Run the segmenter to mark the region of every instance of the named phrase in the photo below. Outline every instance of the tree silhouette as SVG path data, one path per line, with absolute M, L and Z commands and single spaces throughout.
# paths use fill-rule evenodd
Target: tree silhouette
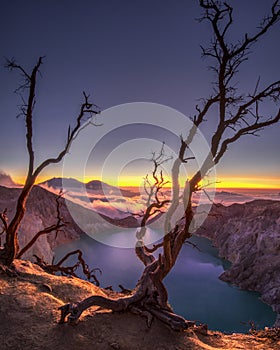
M 24 79 L 24 83 L 15 91 L 28 91 L 27 100 L 21 95 L 23 102 L 21 106 L 21 114 L 24 116 L 26 128 L 26 144 L 29 157 L 28 170 L 24 185 L 17 201 L 16 212 L 9 224 L 5 212 L 0 215 L 0 219 L 3 225 L 3 231 L 6 234 L 4 246 L 0 251 L 0 264 L 4 266 L 10 266 L 15 258 L 22 255 L 22 251 L 19 250 L 18 237 L 18 229 L 24 216 L 26 209 L 26 202 L 30 192 L 33 187 L 38 176 L 44 169 L 50 165 L 59 163 L 67 153 L 73 141 L 77 136 L 80 130 L 82 124 L 84 124 L 86 119 L 88 123 L 92 123 L 92 117 L 99 113 L 98 107 L 89 101 L 89 97 L 83 92 L 84 100 L 81 106 L 73 128 L 69 127 L 65 147 L 55 157 L 46 159 L 36 167 L 35 164 L 35 154 L 33 144 L 33 113 L 36 101 L 36 86 L 38 74 L 43 61 L 43 57 L 39 57 L 38 61 L 29 74 L 21 65 L 17 64 L 15 60 L 7 60 L 6 66 L 8 69 L 20 71 Z M 45 229 L 46 233 L 59 229 L 63 224 L 61 219 L 58 215 L 56 224 L 51 227 Z
M 228 34 L 233 24 L 233 9 L 228 3 L 214 0 L 200 0 L 199 3 L 203 13 L 200 20 L 209 22 L 213 35 L 209 47 L 202 47 L 202 55 L 211 61 L 210 66 L 215 75 L 212 94 L 196 107 L 197 112 L 193 119 L 193 126 L 186 139 L 181 138 L 181 146 L 177 158 L 174 162 L 172 172 L 172 193 L 171 204 L 167 212 L 164 226 L 165 234 L 161 242 L 151 248 L 146 247 L 143 241 L 145 234 L 146 219 L 151 215 L 153 211 L 162 208 L 164 202 L 157 197 L 157 190 L 164 181 L 158 171 L 158 166 L 161 160 L 155 158 L 154 182 L 151 187 L 155 189 L 143 217 L 141 227 L 137 234 L 136 254 L 145 266 L 142 276 L 137 285 L 130 295 L 124 295 L 114 299 L 97 296 L 92 296 L 79 302 L 67 304 L 61 307 L 61 323 L 68 317 L 69 322 L 77 321 L 84 310 L 91 306 L 96 305 L 115 311 L 122 311 L 126 310 L 146 316 L 149 325 L 154 317 L 158 318 L 175 330 L 184 330 L 192 323 L 175 314 L 168 303 L 168 294 L 163 281 L 175 264 L 179 253 L 184 243 L 192 235 L 194 214 L 192 206 L 192 199 L 194 192 L 200 188 L 200 182 L 211 168 L 221 160 L 230 145 L 246 135 L 255 135 L 262 129 L 279 122 L 280 118 L 280 109 L 272 116 L 265 115 L 261 107 L 266 103 L 276 105 L 279 100 L 280 84 L 278 80 L 260 89 L 258 81 L 254 91 L 246 94 L 240 92 L 236 83 L 239 68 L 248 60 L 251 51 L 260 38 L 280 20 L 280 6 L 278 0 L 273 2 L 269 15 L 264 18 L 254 35 L 245 34 L 238 41 L 233 42 L 228 39 Z M 200 168 L 186 183 L 183 199 L 179 198 L 179 183 L 178 179 L 179 169 L 182 164 L 192 160 L 188 156 L 188 148 L 195 136 L 197 127 L 206 122 L 206 118 L 214 107 L 218 109 L 216 124 L 211 140 L 211 150 Z M 170 220 L 180 201 L 185 203 L 183 225 L 171 227 Z M 154 254 L 161 248 L 158 257 Z

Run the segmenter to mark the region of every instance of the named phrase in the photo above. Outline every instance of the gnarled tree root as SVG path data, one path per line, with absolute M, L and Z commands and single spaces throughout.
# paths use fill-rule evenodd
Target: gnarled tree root
M 12 263 L 10 266 L 4 265 L 0 260 L 0 271 L 2 271 L 7 275 L 10 277 L 18 277 L 18 273 L 14 265 Z
M 103 308 L 112 310 L 114 312 L 128 311 L 146 318 L 148 327 L 150 327 L 154 318 L 158 319 L 169 326 L 176 331 L 183 331 L 192 326 L 194 326 L 194 322 L 187 321 L 182 317 L 174 313 L 170 310 L 148 304 L 143 300 L 139 300 L 139 295 L 135 294 L 125 298 L 112 299 L 101 296 L 92 296 L 78 303 L 72 303 L 64 305 L 59 308 L 61 312 L 61 317 L 58 323 L 65 323 L 67 318 L 68 323 L 76 324 L 84 310 L 92 306 L 99 306 Z
M 182 331 L 194 325 L 194 322 L 187 321 L 182 317 L 175 314 L 167 302 L 167 294 L 165 288 L 162 288 L 163 282 L 154 284 L 155 277 L 153 273 L 157 267 L 157 261 L 155 261 L 146 267 L 141 278 L 132 294 L 116 298 L 112 298 L 94 295 L 77 303 L 72 303 L 64 305 L 59 308 L 61 312 L 61 317 L 59 323 L 63 323 L 67 321 L 71 323 L 77 323 L 83 311 L 93 306 L 98 306 L 105 309 L 109 309 L 115 312 L 121 312 L 126 311 L 135 313 L 146 318 L 148 327 L 150 327 L 154 318 L 158 319 L 176 331 Z

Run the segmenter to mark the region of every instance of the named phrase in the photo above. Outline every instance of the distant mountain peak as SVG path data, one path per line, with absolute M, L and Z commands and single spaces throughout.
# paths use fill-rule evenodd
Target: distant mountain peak
M 83 186 L 83 183 L 73 178 L 66 178 L 58 177 L 54 177 L 52 178 L 38 184 L 41 185 L 54 188 L 55 189 L 60 189 L 64 187 L 75 188 L 79 188 Z
M 87 183 L 86 184 L 86 188 L 92 190 L 98 191 L 107 190 L 105 191 L 112 190 L 117 190 L 117 187 L 112 186 L 100 180 L 92 180 Z
M 66 190 L 70 190 L 81 189 L 85 187 L 89 192 L 93 191 L 95 193 L 97 192 L 102 195 L 107 194 L 120 194 L 125 197 L 134 197 L 137 193 L 133 192 L 133 191 L 120 188 L 108 184 L 100 180 L 92 180 L 84 184 L 84 183 L 72 178 L 53 177 L 53 178 L 47 180 L 38 184 L 40 186 L 52 188 L 56 190 L 60 190 L 62 188 Z

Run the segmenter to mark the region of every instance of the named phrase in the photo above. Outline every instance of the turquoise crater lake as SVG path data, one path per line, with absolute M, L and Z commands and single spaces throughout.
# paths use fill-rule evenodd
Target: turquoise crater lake
M 210 329 L 228 332 L 247 332 L 250 327 L 248 322 L 252 321 L 259 327 L 272 326 L 275 321 L 276 315 L 271 308 L 260 300 L 259 294 L 252 292 L 242 291 L 218 279 L 221 274 L 230 264 L 219 258 L 217 249 L 213 248 L 209 239 L 193 236 L 190 241 L 197 245 L 199 250 L 187 244 L 182 249 L 176 265 L 165 281 L 169 295 L 169 301 L 176 312 L 189 320 L 195 320 L 202 323 L 207 323 Z M 143 266 L 136 256 L 133 249 L 117 248 L 100 243 L 86 235 L 79 240 L 58 247 L 55 251 L 56 262 L 70 250 L 81 249 L 90 268 L 97 267 L 102 270 L 102 275 L 98 275 L 102 287 L 112 286 L 117 291 L 119 283 L 126 288 L 134 288 L 143 270 Z M 134 234 L 135 230 L 130 232 L 121 232 L 107 233 L 107 238 L 125 240 L 128 234 Z

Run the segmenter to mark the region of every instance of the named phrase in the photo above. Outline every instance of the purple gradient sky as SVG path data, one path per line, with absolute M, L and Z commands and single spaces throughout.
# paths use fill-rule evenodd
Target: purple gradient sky
M 16 118 L 20 101 L 19 97 L 13 93 L 20 80 L 18 74 L 7 71 L 4 67 L 4 57 L 15 57 L 24 67 L 31 69 L 39 55 L 46 55 L 42 69 L 42 78 L 39 82 L 34 123 L 37 161 L 54 154 L 64 145 L 65 137 L 69 122 L 73 122 L 81 101 L 83 89 L 92 95 L 95 103 L 103 109 L 119 104 L 138 101 L 154 102 L 173 107 L 188 116 L 194 115 L 197 99 L 208 96 L 211 86 L 212 73 L 207 70 L 208 61 L 200 59 L 201 52 L 198 45 L 207 43 L 209 39 L 209 28 L 207 23 L 199 23 L 195 20 L 201 12 L 197 1 L 171 0 L 100 1 L 90 0 L 75 1 L 35 0 L 23 1 L 1 1 L 0 8 L 1 57 L 0 76 L 0 116 L 1 120 L 0 139 L 0 168 L 17 179 L 24 175 L 26 161 L 24 121 Z M 279 139 L 280 125 L 263 130 L 261 138 L 248 137 L 232 147 L 218 169 L 221 176 L 272 178 L 280 185 Z M 238 79 L 242 91 L 252 91 L 259 75 L 263 84 L 277 79 L 280 59 L 280 22 L 259 43 L 254 50 L 249 64 L 243 66 Z M 231 1 L 235 6 L 235 29 L 231 34 L 234 39 L 243 31 L 253 32 L 260 20 L 268 11 L 271 1 L 263 0 L 252 1 L 248 0 Z M 60 166 L 45 171 L 45 177 L 55 175 L 60 177 Z M 208 127 L 204 131 L 207 136 Z

